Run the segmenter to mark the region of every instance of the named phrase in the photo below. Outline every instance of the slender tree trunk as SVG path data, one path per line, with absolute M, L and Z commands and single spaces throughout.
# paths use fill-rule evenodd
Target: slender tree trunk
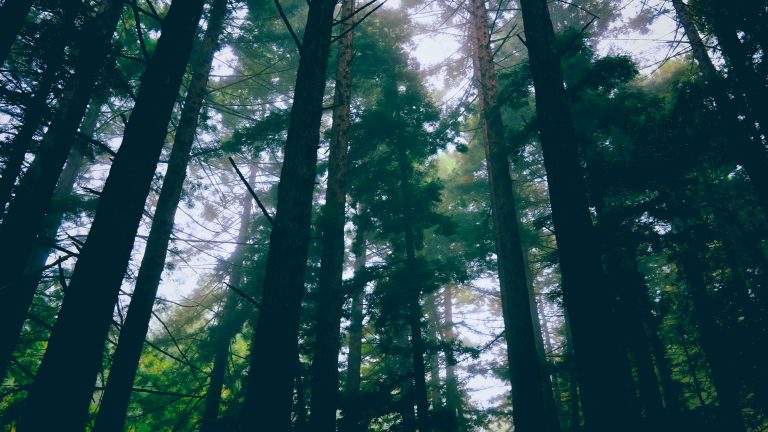
M 31 8 L 33 0 L 6 0 L 0 8 L 0 67 L 4 64 L 9 54 L 14 41 L 26 22 L 26 18 Z
M 698 64 L 704 78 L 709 83 L 717 104 L 720 108 L 727 126 L 738 134 L 733 143 L 738 162 L 744 166 L 765 214 L 768 219 L 768 154 L 765 149 L 761 135 L 754 130 L 754 122 L 738 120 L 742 110 L 736 106 L 743 99 L 737 95 L 736 100 L 731 100 L 722 83 L 722 78 L 715 67 L 708 53 L 705 45 L 697 29 L 693 15 L 688 6 L 681 0 L 672 0 L 673 6 L 677 17 L 691 46 L 693 56 Z M 732 37 L 724 37 L 725 43 L 724 47 L 734 48 L 737 54 L 741 49 L 741 43 L 734 32 Z M 737 71 L 749 75 L 754 73 L 751 65 L 740 66 L 745 60 L 734 59 Z M 768 129 L 768 115 L 755 118 L 760 122 L 762 131 Z M 759 107 L 752 106 L 752 114 L 759 113 Z M 768 96 L 763 87 L 763 96 Z M 763 100 L 763 108 L 768 109 Z M 747 104 L 751 98 L 747 96 Z M 746 67 L 746 71 L 740 70 Z
M 441 385 L 439 359 L 437 351 L 433 351 L 427 354 L 429 367 L 429 397 L 433 412 L 443 411 L 443 403 L 441 391 Z M 438 299 L 436 293 L 431 293 L 426 296 L 424 304 L 428 321 L 427 328 L 432 330 L 429 334 L 437 341 L 444 341 L 443 326 L 437 308 L 437 303 Z
M 537 352 L 532 317 L 536 313 L 532 309 L 520 236 L 520 230 L 511 178 L 509 172 L 508 151 L 505 142 L 501 114 L 497 99 L 496 78 L 493 62 L 486 6 L 484 0 L 472 0 L 470 8 L 471 18 L 470 36 L 472 44 L 476 79 L 479 84 L 479 106 L 482 117 L 482 126 L 490 189 L 502 307 L 512 388 L 511 396 L 515 429 L 520 432 L 537 431 L 557 431 L 560 427 L 547 408 L 544 387 L 545 377 Z
M 410 343 L 413 378 L 413 396 L 416 406 L 416 426 L 419 432 L 427 432 L 431 431 L 428 395 L 426 382 L 425 351 L 425 346 L 422 329 L 421 286 L 409 282 L 404 291 L 407 297 L 408 307 L 407 323 L 409 327 L 411 339 Z M 403 146 L 407 144 L 398 141 L 394 143 L 400 178 L 400 200 L 403 204 L 402 215 L 405 252 L 405 266 L 413 275 L 416 271 L 416 249 L 414 228 L 409 215 L 409 210 L 414 207 L 414 197 L 411 185 L 412 170 L 408 161 L 406 152 Z M 388 96 L 396 101 L 398 95 L 395 83 L 391 82 L 386 91 L 392 96 Z M 395 111 L 394 116 L 400 116 L 399 111 Z
M 747 431 L 741 413 L 739 398 L 738 380 L 730 373 L 733 369 L 726 357 L 729 353 L 720 342 L 722 335 L 718 324 L 715 320 L 716 313 L 711 305 L 711 301 L 707 292 L 704 274 L 706 267 L 702 260 L 700 240 L 691 237 L 681 252 L 680 262 L 688 287 L 688 292 L 693 304 L 694 314 L 698 322 L 701 346 L 710 365 L 711 377 L 718 397 L 720 416 L 723 425 L 728 431 L 741 432 Z
M 578 138 L 574 128 L 564 87 L 559 57 L 555 48 L 554 34 L 546 0 L 520 0 L 525 29 L 526 40 L 536 96 L 537 119 L 547 175 L 554 225 L 558 248 L 565 304 L 572 324 L 573 344 L 581 387 L 582 403 L 587 426 L 593 432 L 629 430 L 637 426 L 638 415 L 633 408 L 633 392 L 626 385 L 629 369 L 625 353 L 618 343 L 620 336 L 614 324 L 615 305 L 602 268 L 589 208 L 585 183 L 577 148 Z
M 206 93 L 213 57 L 218 45 L 218 39 L 224 27 L 227 11 L 227 0 L 215 0 L 212 6 L 205 35 L 200 46 L 200 55 L 193 67 L 192 76 L 181 114 L 168 164 L 166 175 L 161 190 L 125 322 L 122 328 L 95 424 L 94 430 L 99 432 L 122 431 L 125 427 L 125 421 L 132 388 L 149 324 L 156 295 L 164 268 L 169 243 L 173 228 L 176 211 L 180 201 L 192 146 L 195 138 L 199 116 Z
M 361 416 L 359 410 L 359 400 L 361 381 L 363 322 L 364 317 L 365 283 L 362 279 L 362 271 L 364 271 L 366 260 L 366 233 L 365 222 L 361 221 L 362 215 L 362 206 L 358 205 L 357 213 L 358 219 L 355 238 L 352 247 L 355 258 L 353 266 L 354 271 L 353 282 L 352 303 L 349 330 L 349 349 L 347 361 L 347 377 L 344 391 L 343 416 L 340 426 L 340 432 L 362 432 Z
M 222 396 L 222 391 L 230 353 L 230 343 L 242 327 L 244 320 L 244 315 L 236 313 L 241 296 L 231 290 L 227 296 L 216 325 L 211 331 L 211 336 L 214 354 L 214 361 L 209 380 L 200 430 L 202 432 L 215 432 L 217 428 L 218 417 Z M 253 197 L 246 191 L 242 201 L 243 209 L 237 240 L 238 244 L 230 259 L 231 269 L 228 280 L 229 285 L 240 288 L 243 280 L 245 252 L 245 244 L 249 238 L 249 228 L 252 223 L 251 214 Z M 249 178 L 249 184 L 255 184 L 256 165 L 252 163 Z
M 168 125 L 203 10 L 204 0 L 173 0 L 163 23 L 163 30 L 152 58 L 142 76 L 140 90 L 119 151 L 116 156 L 100 198 L 92 226 L 75 268 L 56 323 L 18 426 L 19 432 L 46 430 L 46 425 L 53 417 L 60 430 L 81 430 L 88 419 L 88 410 L 96 376 L 101 367 L 104 345 L 112 319 L 114 309 L 157 164 L 164 143 Z M 51 416 L 41 416 L 40 412 L 47 412 Z
M 42 276 L 41 270 L 45 265 L 51 253 L 51 245 L 55 243 L 56 235 L 64 216 L 64 209 L 57 209 L 45 216 L 43 233 L 39 239 L 39 243 L 30 255 L 19 289 L 23 296 L 20 303 L 22 309 L 26 312 L 31 305 Z M 77 144 L 73 148 L 54 192 L 53 202 L 60 202 L 70 197 L 77 179 L 85 162 L 85 158 Z M 83 121 L 80 131 L 83 136 L 93 137 L 100 112 L 101 99 L 92 101 L 91 106 Z M 9 349 L 13 350 L 18 341 L 24 322 L 23 318 L 12 323 L 13 327 L 4 329 L 3 334 L 10 338 L 6 344 L 0 345 L 0 349 Z M 0 352 L 0 383 L 7 372 L 8 363 L 12 357 L 10 352 Z
M 456 367 L 457 361 L 452 347 L 448 347 L 445 352 L 446 364 L 446 409 L 449 415 L 449 430 L 446 432 L 456 432 L 463 429 L 464 422 L 461 395 L 459 390 L 458 379 L 456 372 Z M 453 344 L 455 337 L 453 318 L 453 288 L 447 285 L 444 290 L 443 302 L 445 333 L 445 342 Z
M 0 244 L 14 246 L 0 248 L 0 369 L 6 367 L 26 315 L 32 295 L 23 283 L 24 270 L 36 245 L 35 238 L 43 227 L 45 213 L 50 203 L 59 177 L 70 151 L 75 133 L 83 118 L 102 64 L 108 52 L 111 36 L 115 29 L 123 6 L 123 0 L 108 0 L 103 5 L 96 19 L 92 37 L 86 38 L 80 48 L 80 60 L 74 76 L 70 80 L 55 117 L 45 135 L 40 151 L 18 186 L 16 195 L 0 225 Z
M 344 34 L 338 48 L 333 118 L 331 134 L 327 187 L 322 217 L 323 238 L 318 288 L 316 335 L 311 372 L 310 426 L 314 432 L 336 431 L 336 413 L 339 406 L 339 383 L 338 358 L 340 347 L 340 329 L 343 303 L 342 278 L 344 263 L 344 233 L 347 187 L 347 164 L 348 141 L 347 134 L 349 127 L 352 77 L 350 70 L 353 36 L 351 19 L 346 19 L 339 30 Z M 343 0 L 341 17 L 350 17 L 355 9 L 355 0 Z
M 289 430 L 292 390 L 296 373 L 295 360 L 298 355 L 298 331 L 311 224 L 312 196 L 316 175 L 317 151 L 333 18 L 336 0 L 316 0 L 310 2 L 288 131 L 278 192 L 277 212 L 272 230 L 266 268 L 262 306 L 255 328 L 252 346 L 252 354 L 243 412 L 243 428 L 250 430 L 261 424 L 268 425 L 275 430 Z
M 548 321 L 544 307 L 543 301 L 537 301 L 536 304 L 538 312 L 538 316 L 541 318 L 542 342 L 546 350 L 545 353 L 545 362 L 546 360 L 546 353 L 553 353 L 554 349 L 551 338 Z M 559 420 L 562 411 L 562 402 L 561 397 L 560 381 L 556 370 L 551 370 L 549 374 L 551 378 L 553 399 L 555 406 L 555 412 Z M 548 360 L 546 365 L 549 365 Z
M 75 19 L 79 8 L 78 2 L 63 2 L 61 23 L 58 27 L 59 36 L 46 51 L 45 68 L 34 94 L 25 110 L 22 123 L 16 135 L 8 145 L 10 150 L 0 177 L 0 214 L 2 214 L 12 195 L 12 191 L 17 179 L 20 175 L 24 164 L 25 157 L 32 144 L 35 133 L 39 130 L 49 110 L 48 99 L 57 81 L 62 70 L 65 57 L 65 50 L 67 43 L 75 35 Z
M 575 363 L 574 354 L 572 346 L 572 335 L 570 318 L 567 310 L 564 310 L 564 324 L 566 338 L 564 351 L 566 358 L 569 386 L 568 392 L 569 394 L 569 429 L 573 432 L 579 432 L 581 429 L 580 400 L 578 386 L 578 380 L 575 368 Z

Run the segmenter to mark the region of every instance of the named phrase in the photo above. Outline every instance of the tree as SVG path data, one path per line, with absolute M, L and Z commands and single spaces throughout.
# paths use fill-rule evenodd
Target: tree
M 340 347 L 339 331 L 343 304 L 342 277 L 345 257 L 344 236 L 347 190 L 347 164 L 348 142 L 347 133 L 349 128 L 352 78 L 350 66 L 352 60 L 353 24 L 352 17 L 355 7 L 354 0 L 345 0 L 342 4 L 341 15 L 345 21 L 340 28 L 340 41 L 338 49 L 333 119 L 329 152 L 329 166 L 322 226 L 323 239 L 320 272 L 318 282 L 318 294 L 316 334 L 311 372 L 311 393 L 310 426 L 315 431 L 334 431 L 336 427 L 336 413 L 339 399 L 338 358 Z
M 566 307 L 570 317 L 584 413 L 588 427 L 596 432 L 635 427 L 637 415 L 633 410 L 632 394 L 627 386 L 629 372 L 625 355 L 614 336 L 612 321 L 615 308 L 601 265 L 599 254 L 593 243 L 595 233 L 590 214 L 585 184 L 577 149 L 578 140 L 569 111 L 568 102 L 563 83 L 560 57 L 555 49 L 553 31 L 546 2 L 537 0 L 521 0 L 530 64 L 536 95 L 536 107 L 538 126 L 547 174 Z
M 154 173 L 165 139 L 168 124 L 192 47 L 195 33 L 203 10 L 204 0 L 182 1 L 173 1 L 164 20 L 164 29 L 151 60 L 142 76 L 142 85 L 137 97 L 137 102 L 126 128 L 121 147 L 114 161 L 100 198 L 93 224 L 81 252 L 45 354 L 28 397 L 27 405 L 18 425 L 20 431 L 43 430 L 52 418 L 37 414 L 45 410 L 54 410 L 56 424 L 63 429 L 78 430 L 85 425 L 96 376 L 101 366 L 101 359 L 114 308 Z
M 211 66 L 227 16 L 227 0 L 215 0 L 212 5 L 205 34 L 201 42 L 197 60 L 192 68 L 192 75 L 177 129 L 165 177 L 158 201 L 152 224 L 125 322 L 122 328 L 94 429 L 98 431 L 118 431 L 123 430 L 133 383 L 147 332 L 157 291 L 165 264 L 168 247 L 173 228 L 176 210 L 180 202 L 183 186 L 192 147 L 195 139 L 200 112 L 206 95 Z
M 0 371 L 6 368 L 33 296 L 35 292 L 19 282 L 23 279 L 25 266 L 35 245 L 35 238 L 39 233 L 58 179 L 69 154 L 75 133 L 83 118 L 103 63 L 108 53 L 111 38 L 123 8 L 123 0 L 110 0 L 103 4 L 92 24 L 93 38 L 82 38 L 82 44 L 79 48 L 78 67 L 74 77 L 68 83 L 56 114 L 46 133 L 37 156 L 18 186 L 14 201 L 8 209 L 0 227 L 0 238 L 3 244 L 9 245 L 14 244 L 16 248 L 0 248 L 0 254 L 0 308 L 0 315 L 2 336 L 0 344 Z
M 504 130 L 496 92 L 496 78 L 488 31 L 487 14 L 484 1 L 474 0 L 471 7 L 471 39 L 476 78 L 478 82 L 479 104 L 484 145 L 487 163 L 501 293 L 511 380 L 515 427 L 523 431 L 555 431 L 559 429 L 552 398 L 544 396 L 552 392 L 542 369 L 537 352 L 532 317 L 537 315 L 536 310 L 531 308 L 526 269 L 520 237 L 519 219 L 512 182 L 509 172 L 508 151 L 505 143 Z
M 291 397 L 296 371 L 297 341 L 301 302 L 304 290 L 304 276 L 308 251 L 313 189 L 315 181 L 320 122 L 332 28 L 335 0 L 322 0 L 310 3 L 304 37 L 299 49 L 301 57 L 297 75 L 278 192 L 279 197 L 271 237 L 264 282 L 262 307 L 255 326 L 242 425 L 243 429 L 255 428 L 260 424 L 267 424 L 274 428 L 288 430 L 290 421 Z

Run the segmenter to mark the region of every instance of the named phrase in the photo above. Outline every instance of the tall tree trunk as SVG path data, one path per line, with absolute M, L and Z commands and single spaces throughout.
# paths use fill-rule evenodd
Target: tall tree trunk
M 365 285 L 362 273 L 365 269 L 366 257 L 366 231 L 365 222 L 360 220 L 362 216 L 362 206 L 358 205 L 357 213 L 358 219 L 356 226 L 356 232 L 352 247 L 355 258 L 353 265 L 354 274 L 353 279 L 352 304 L 348 336 L 349 342 L 347 364 L 347 376 L 344 390 L 342 416 L 340 427 L 340 432 L 361 432 L 365 430 L 362 426 L 359 408 L 359 400 L 361 380 L 363 325 L 364 315 Z
M 470 32 L 476 76 L 479 86 L 479 102 L 490 189 L 502 307 L 512 388 L 511 393 L 515 429 L 520 432 L 537 431 L 558 431 L 559 425 L 555 418 L 548 412 L 544 390 L 545 377 L 536 347 L 532 318 L 535 313 L 532 309 L 520 236 L 520 230 L 511 178 L 509 172 L 508 150 L 505 141 L 500 109 L 497 99 L 496 78 L 493 62 L 486 6 L 484 0 L 472 0 L 470 8 L 471 19 Z
M 545 349 L 545 362 L 546 360 L 546 353 L 554 353 L 554 348 L 552 342 L 548 319 L 544 307 L 543 301 L 537 301 L 536 304 L 538 312 L 538 315 L 541 319 L 542 342 Z M 552 387 L 553 401 L 555 405 L 555 412 L 559 419 L 562 412 L 562 405 L 560 384 L 560 380 L 556 370 L 551 370 L 549 374 L 551 381 Z M 546 365 L 549 365 L 548 360 Z
M 244 320 L 244 315 L 236 313 L 241 298 L 235 291 L 230 291 L 226 298 L 224 305 L 219 315 L 217 324 L 211 331 L 211 337 L 213 346 L 214 360 L 207 389 L 203 414 L 200 425 L 200 432 L 213 432 L 217 430 L 219 408 L 221 403 L 222 391 L 230 353 L 230 343 L 242 327 Z M 243 208 L 237 240 L 238 244 L 230 259 L 231 270 L 228 279 L 228 284 L 237 288 L 241 287 L 244 273 L 245 245 L 249 238 L 249 228 L 252 223 L 251 217 L 252 199 L 250 193 L 246 191 L 242 201 Z M 248 180 L 250 184 L 254 184 L 256 177 L 256 165 L 252 164 Z
M 329 155 L 328 178 L 322 217 L 323 238 L 318 286 L 316 334 L 311 372 L 310 426 L 314 432 L 336 431 L 336 413 L 339 406 L 339 383 L 338 358 L 340 347 L 340 328 L 343 304 L 342 278 L 344 263 L 344 232 L 347 188 L 347 161 L 352 77 L 350 70 L 353 36 L 351 19 L 346 19 L 339 30 L 343 35 L 338 48 L 333 117 Z M 355 0 L 344 0 L 342 4 L 341 17 L 351 17 L 355 8 Z
M 680 255 L 680 263 L 688 288 L 688 292 L 693 304 L 694 313 L 699 327 L 701 347 L 710 365 L 711 378 L 715 388 L 719 405 L 720 418 L 727 430 L 737 432 L 745 432 L 746 428 L 741 413 L 739 398 L 738 380 L 732 375 L 733 369 L 726 356 L 730 354 L 721 344 L 722 334 L 718 324 L 715 320 L 716 313 L 711 305 L 711 301 L 707 292 L 705 276 L 706 266 L 703 261 L 701 240 L 695 238 L 696 234 L 692 234 L 683 246 Z
M 23 297 L 20 303 L 25 314 L 31 305 L 36 291 L 42 277 L 41 269 L 45 266 L 51 252 L 51 245 L 55 243 L 56 234 L 64 218 L 64 210 L 60 208 L 45 215 L 44 228 L 37 244 L 31 254 L 19 287 Z M 63 201 L 71 196 L 78 176 L 85 162 L 85 157 L 77 144 L 73 148 L 54 192 L 54 203 Z M 101 98 L 94 98 L 80 128 L 80 132 L 83 136 L 92 137 L 95 131 L 102 103 Z M 0 349 L 13 349 L 17 343 L 24 323 L 24 318 L 11 323 L 14 327 L 3 329 L 3 334 L 10 338 L 0 345 Z M 11 359 L 11 352 L 0 352 L 0 383 L 7 372 L 8 363 Z
M 564 324 L 566 338 L 564 350 L 568 375 L 569 413 L 569 428 L 571 432 L 579 432 L 581 429 L 580 400 L 578 386 L 578 380 L 575 368 L 575 362 L 572 344 L 572 338 L 571 323 L 567 308 L 564 312 Z
M 214 54 L 218 46 L 219 37 L 223 30 L 227 12 L 227 0 L 215 0 L 212 5 L 207 28 L 200 46 L 199 57 L 192 69 L 192 76 L 181 114 L 167 168 L 144 253 L 140 266 L 125 322 L 122 328 L 95 424 L 94 430 L 100 432 L 123 431 L 132 388 L 149 324 L 156 295 L 164 267 L 169 243 L 173 228 L 176 211 L 180 201 L 192 146 L 195 139 L 199 116 L 205 96 Z
M 243 412 L 243 425 L 245 429 L 254 429 L 262 425 L 268 425 L 275 430 L 289 430 L 292 390 L 296 373 L 295 360 L 298 355 L 298 331 L 311 224 L 312 196 L 316 174 L 317 151 L 333 18 L 336 0 L 315 0 L 310 3 L 298 70 L 278 192 L 277 210 L 271 235 L 264 284 L 262 306 L 254 331 L 252 353 Z
M 449 417 L 449 428 L 447 432 L 455 432 L 463 430 L 464 419 L 463 416 L 463 410 L 456 369 L 457 362 L 453 348 L 449 346 L 445 351 L 446 367 L 446 407 Z M 445 334 L 445 342 L 451 344 L 455 341 L 455 336 L 453 318 L 453 288 L 449 285 L 444 288 L 443 302 Z
M 582 404 L 588 429 L 596 432 L 632 429 L 637 426 L 637 414 L 633 408 L 633 392 L 626 385 L 629 369 L 625 353 L 618 343 L 620 336 L 614 324 L 615 302 L 610 292 L 601 264 L 590 213 L 586 187 L 577 148 L 578 138 L 575 131 L 563 82 L 560 60 L 555 48 L 554 32 L 545 0 L 520 0 L 536 97 L 537 118 L 548 181 L 554 226 L 557 241 L 565 304 L 572 324 L 573 344 L 581 388 Z
M 422 329 L 421 286 L 417 283 L 413 283 L 409 280 L 404 290 L 408 306 L 407 323 L 409 327 L 411 339 L 410 343 L 413 379 L 413 396 L 416 406 L 416 427 L 419 432 L 427 432 L 431 431 L 428 396 L 426 383 L 425 346 Z M 415 232 L 410 216 L 410 209 L 414 208 L 414 196 L 411 183 L 412 171 L 405 148 L 406 143 L 397 140 L 394 144 L 400 178 L 400 200 L 403 205 L 402 224 L 405 249 L 405 266 L 411 274 L 415 274 L 417 270 Z M 396 102 L 398 95 L 394 82 L 390 82 L 385 91 L 389 93 L 391 99 Z M 401 116 L 400 112 L 396 109 L 394 116 Z
M 429 397 L 433 412 L 439 412 L 443 410 L 443 403 L 441 391 L 441 386 L 440 371 L 438 351 L 433 350 L 427 354 L 429 369 Z M 437 293 L 431 293 L 426 296 L 424 304 L 428 321 L 427 328 L 430 329 L 430 337 L 437 341 L 444 341 L 443 327 L 437 307 L 438 297 Z
M 165 139 L 167 129 L 203 9 L 204 0 L 173 0 L 163 23 L 163 30 L 152 58 L 142 76 L 141 85 L 131 117 L 126 127 L 122 144 L 105 183 L 87 240 L 83 247 L 46 350 L 19 424 L 19 432 L 45 430 L 51 418 L 55 418 L 57 427 L 63 430 L 81 430 L 88 419 L 88 410 L 96 376 L 101 367 L 103 350 L 121 285 L 130 257 L 135 237 Z M 47 412 L 51 416 L 41 416 L 40 412 Z
M 698 64 L 704 78 L 709 84 L 717 104 L 720 108 L 727 126 L 738 134 L 733 143 L 738 162 L 744 166 L 765 214 L 768 220 L 768 155 L 763 144 L 763 140 L 754 128 L 754 121 L 749 122 L 750 114 L 745 122 L 738 119 L 742 113 L 737 106 L 739 102 L 743 102 L 741 97 L 732 100 L 723 85 L 722 78 L 715 67 L 708 53 L 705 45 L 697 29 L 693 15 L 688 6 L 681 0 L 672 0 L 673 6 L 677 17 L 691 46 L 693 56 Z M 740 43 L 734 32 L 733 37 L 736 41 L 726 37 L 723 49 L 733 43 L 738 53 L 740 49 Z M 768 129 L 768 116 L 755 119 L 760 122 L 762 131 Z M 755 73 L 747 69 L 746 74 Z M 752 68 L 748 64 L 745 68 Z
M 45 64 L 43 73 L 34 94 L 24 112 L 22 123 L 15 136 L 8 146 L 10 150 L 0 177 L 0 214 L 2 214 L 12 195 L 12 191 L 17 179 L 20 175 L 24 164 L 25 157 L 32 144 L 35 133 L 39 130 L 49 110 L 48 99 L 61 73 L 65 57 L 65 49 L 69 40 L 75 35 L 75 20 L 79 7 L 78 2 L 62 2 L 62 13 L 61 22 L 58 27 L 59 36 L 54 41 L 45 51 Z
M 23 27 L 33 2 L 32 0 L 6 0 L 0 8 L 0 67 L 4 64 L 6 59 L 17 36 Z
M 32 295 L 23 283 L 24 269 L 35 247 L 35 238 L 43 227 L 45 213 L 48 208 L 57 183 L 73 143 L 74 137 L 84 115 L 100 70 L 109 50 L 111 36 L 115 29 L 123 7 L 123 0 L 109 0 L 104 3 L 95 20 L 92 36 L 84 39 L 80 51 L 78 66 L 66 89 L 56 115 L 44 137 L 40 151 L 18 186 L 16 195 L 0 225 L 0 244 L 7 246 L 0 248 L 0 316 L 0 369 L 6 367 L 26 315 Z

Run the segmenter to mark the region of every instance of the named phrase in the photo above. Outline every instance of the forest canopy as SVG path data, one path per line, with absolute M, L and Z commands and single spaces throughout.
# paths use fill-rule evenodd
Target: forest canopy
M 768 0 L 0 0 L 0 431 L 87 431 L 514 432 L 755 432 L 768 430 L 768 371 L 764 357 L 768 325 Z

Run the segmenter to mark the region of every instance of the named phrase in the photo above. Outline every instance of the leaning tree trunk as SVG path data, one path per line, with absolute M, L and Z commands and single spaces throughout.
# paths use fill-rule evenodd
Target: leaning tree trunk
M 317 150 L 328 59 L 336 0 L 314 0 L 310 4 L 301 52 L 278 192 L 277 210 L 272 230 L 266 268 L 262 306 L 254 331 L 251 359 L 243 411 L 243 425 L 245 429 L 254 429 L 266 424 L 274 430 L 289 430 L 292 394 L 298 354 L 298 337 L 301 303 L 304 292 L 304 278 L 309 244 L 313 190 L 316 176 Z
M 64 217 L 64 209 L 58 208 L 45 216 L 44 228 L 37 244 L 31 254 L 28 262 L 19 288 L 23 294 L 20 304 L 25 313 L 31 305 L 38 286 L 42 277 L 43 270 L 52 250 L 51 245 L 55 244 L 56 235 Z M 85 162 L 85 157 L 77 144 L 73 148 L 54 192 L 54 204 L 65 200 L 71 196 L 78 176 Z M 101 104 L 101 99 L 94 99 L 84 119 L 80 131 L 82 135 L 89 138 L 93 136 L 100 112 Z M 19 319 L 12 323 L 13 327 L 3 329 L 3 334 L 9 338 L 2 347 L 14 348 L 18 341 L 25 319 Z M 11 359 L 11 353 L 2 352 L 0 356 L 0 383 L 7 372 L 8 363 Z
M 0 67 L 4 64 L 7 57 L 16 38 L 26 21 L 26 18 L 31 8 L 33 0 L 6 0 L 0 8 Z
M 35 238 L 43 228 L 45 213 L 49 206 L 58 180 L 71 149 L 76 131 L 84 116 L 102 65 L 109 51 L 111 36 L 115 29 L 123 7 L 123 0 L 107 0 L 95 20 L 91 37 L 85 38 L 79 49 L 80 54 L 77 68 L 66 89 L 57 112 L 44 138 L 37 156 L 16 189 L 17 193 L 0 226 L 0 244 L 7 247 L 0 247 L 0 315 L 0 370 L 7 365 L 27 312 L 32 294 L 23 282 L 24 270 L 35 247 Z
M 338 358 L 340 347 L 340 328 L 343 304 L 342 278 L 344 263 L 344 233 L 347 185 L 347 165 L 348 141 L 347 134 L 349 127 L 352 77 L 350 71 L 350 64 L 352 60 L 353 20 L 345 19 L 340 29 L 343 35 L 339 43 L 334 96 L 334 106 L 329 155 L 328 179 L 322 218 L 322 229 L 323 237 L 318 288 L 316 335 L 313 351 L 314 355 L 310 371 L 311 378 L 310 427 L 314 432 L 336 431 L 336 412 L 339 405 L 339 387 Z M 344 0 L 342 4 L 341 17 L 351 17 L 355 8 L 355 0 Z
M 200 427 L 200 432 L 214 432 L 218 430 L 218 416 L 222 398 L 222 392 L 230 354 L 230 344 L 232 340 L 241 329 L 244 322 L 244 314 L 237 312 L 242 297 L 235 291 L 230 290 L 221 310 L 218 314 L 218 321 L 210 332 L 211 341 L 214 355 L 214 360 L 209 379 Z M 250 227 L 253 222 L 251 216 L 253 198 L 247 190 L 242 201 L 243 211 L 242 211 L 236 247 L 230 258 L 230 271 L 228 279 L 228 286 L 240 289 L 243 281 L 246 243 L 250 237 Z M 248 181 L 250 185 L 255 183 L 256 165 L 252 163 Z
M 500 109 L 497 98 L 497 89 L 487 17 L 487 12 L 484 0 L 472 0 L 470 8 L 471 24 L 470 34 L 475 68 L 475 76 L 478 82 L 479 102 L 490 190 L 502 308 L 512 389 L 511 396 L 515 429 L 521 432 L 536 431 L 557 431 L 559 426 L 556 418 L 547 406 L 544 390 L 545 377 L 536 347 L 532 317 L 535 313 L 531 305 L 520 234 L 520 229 L 509 166 L 508 155 Z
M 621 337 L 613 324 L 615 307 L 601 264 L 590 213 L 586 187 L 577 148 L 578 138 L 574 128 L 564 87 L 559 57 L 556 51 L 554 33 L 546 0 L 520 0 L 531 69 L 535 89 L 537 118 L 548 181 L 554 226 L 558 248 L 564 298 L 571 320 L 574 350 L 582 391 L 582 403 L 587 425 L 594 432 L 628 430 L 637 426 L 637 414 L 633 408 L 633 392 L 626 386 L 629 369 L 625 353 L 618 343 Z
M 768 220 L 768 154 L 763 145 L 763 140 L 754 128 L 754 121 L 748 121 L 753 115 L 748 115 L 746 120 L 738 120 L 742 113 L 737 105 L 744 100 L 740 97 L 732 100 L 723 85 L 723 79 L 717 71 L 708 53 L 705 45 L 697 29 L 694 18 L 688 6 L 681 0 L 672 0 L 677 18 L 691 46 L 693 56 L 699 66 L 703 77 L 710 86 L 714 97 L 722 113 L 726 124 L 737 136 L 733 143 L 738 162 L 743 165 L 748 175 L 764 213 Z M 768 130 L 768 117 L 764 113 L 762 118 L 757 118 L 763 131 Z M 737 53 L 740 48 L 740 42 L 725 38 L 725 46 L 735 45 Z M 750 75 L 749 68 L 745 74 Z M 746 68 L 752 67 L 746 64 Z M 764 108 L 768 109 L 768 104 Z
M 358 221 L 356 225 L 356 232 L 352 247 L 355 258 L 353 265 L 354 274 L 352 282 L 353 286 L 351 295 L 352 301 L 350 321 L 348 335 L 348 344 L 347 369 L 342 408 L 342 418 L 340 425 L 340 432 L 363 432 L 359 407 L 359 399 L 361 380 L 363 327 L 364 314 L 365 284 L 363 277 L 366 260 L 366 233 L 365 222 L 359 221 L 362 217 L 362 206 L 358 205 L 357 213 Z
M 192 75 L 177 129 L 165 177 L 160 193 L 147 242 L 135 284 L 125 322 L 122 328 L 95 424 L 94 432 L 123 431 L 133 383 L 147 332 L 155 299 L 165 263 L 169 243 L 173 228 L 176 211 L 180 201 L 192 146 L 195 138 L 199 116 L 206 93 L 210 70 L 220 35 L 223 30 L 227 12 L 227 0 L 215 0 L 212 6 L 205 35 L 201 43 L 198 59 L 193 67 Z
M 40 128 L 49 110 L 48 99 L 62 71 L 67 43 L 75 34 L 75 19 L 79 8 L 76 2 L 63 2 L 61 23 L 58 27 L 59 37 L 45 50 L 46 54 L 44 70 L 33 97 L 25 108 L 22 123 L 12 141 L 8 143 L 9 153 L 0 176 L 0 215 L 2 214 L 12 195 L 12 191 L 17 179 L 20 175 L 24 164 L 25 156 L 32 146 L 34 135 Z
M 82 430 L 88 418 L 88 411 L 96 377 L 101 366 L 104 345 L 112 319 L 115 306 L 155 171 L 164 143 L 168 125 L 192 47 L 205 0 L 173 0 L 163 23 L 163 30 L 151 60 L 142 76 L 141 85 L 131 117 L 126 127 L 121 147 L 115 158 L 101 195 L 87 240 L 82 249 L 44 356 L 18 426 L 19 432 L 45 430 L 53 417 L 60 430 Z

